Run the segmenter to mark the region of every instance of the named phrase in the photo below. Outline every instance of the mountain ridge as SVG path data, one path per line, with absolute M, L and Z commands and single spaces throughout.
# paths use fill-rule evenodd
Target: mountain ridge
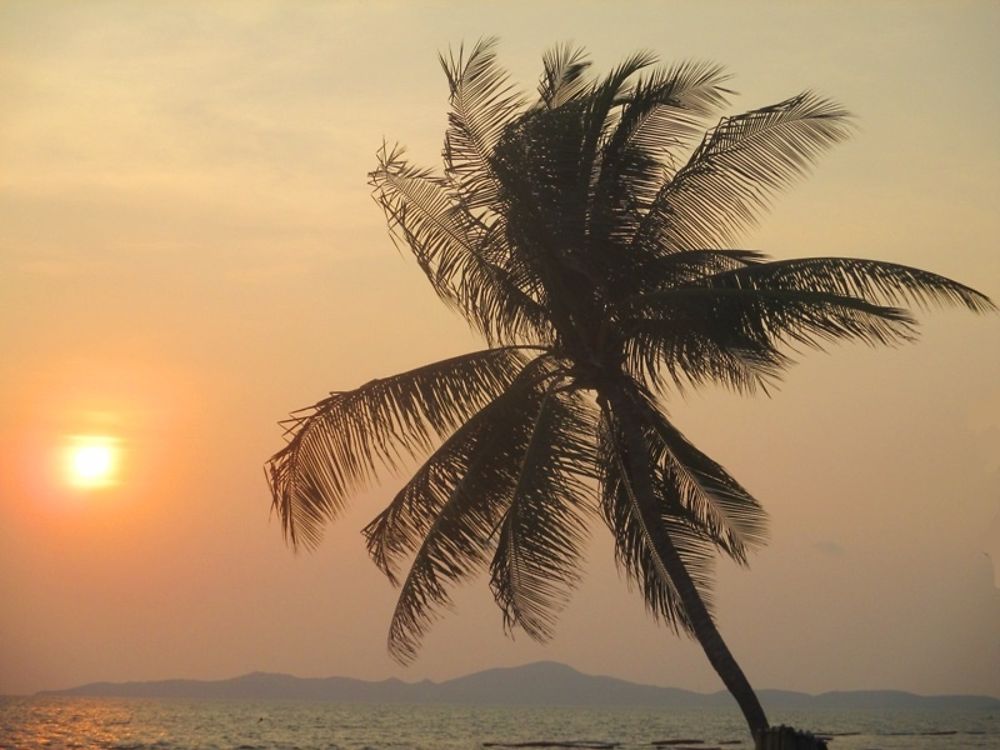
M 407 682 L 395 677 L 372 681 L 340 676 L 299 678 L 289 674 L 257 671 L 222 680 L 172 679 L 152 681 L 94 682 L 66 689 L 40 691 L 35 695 L 45 697 L 62 696 L 262 700 L 318 700 L 349 703 L 440 703 L 464 705 L 554 705 L 609 706 L 627 705 L 672 708 L 717 708 L 736 707 L 727 691 L 708 693 L 637 683 L 611 676 L 586 674 L 560 662 L 540 661 L 513 667 L 496 667 L 438 682 L 430 680 Z M 757 691 L 763 704 L 771 708 L 895 708 L 1000 709 L 1000 699 L 984 695 L 922 695 L 896 690 L 827 691 L 816 695 L 794 691 L 768 689 Z

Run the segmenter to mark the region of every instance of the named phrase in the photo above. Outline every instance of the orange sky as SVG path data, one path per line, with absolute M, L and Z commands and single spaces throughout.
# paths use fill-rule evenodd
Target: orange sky
M 696 646 L 654 625 L 614 572 L 607 532 L 595 527 L 587 577 L 548 647 L 505 638 L 484 580 L 459 592 L 456 611 L 433 631 L 416 665 L 403 670 L 384 651 L 394 592 L 366 558 L 359 530 L 401 483 L 397 478 L 361 497 L 316 554 L 293 556 L 270 515 L 261 464 L 281 444 L 276 419 L 335 390 L 480 346 L 464 325 L 441 307 L 413 264 L 395 253 L 364 181 L 383 136 L 406 143 L 417 162 L 437 164 L 448 94 L 435 55 L 449 43 L 498 33 L 502 57 L 526 88 L 533 87 L 545 47 L 568 38 L 587 45 L 600 71 L 636 48 L 724 63 L 735 75 L 738 109 L 770 103 L 809 87 L 842 101 L 859 116 L 859 135 L 824 159 L 813 177 L 789 192 L 743 245 L 779 256 L 852 254 L 927 267 L 999 297 L 1000 75 L 995 49 L 1000 7 L 994 2 L 804 4 L 529 2 L 226 3 L 24 2 L 0 4 L 0 457 L 0 692 L 17 693 L 99 680 L 229 676 L 252 670 L 418 679 L 549 657 L 594 672 L 702 690 L 721 687 Z M 1000 318 L 949 310 L 929 313 L 918 345 L 883 352 L 850 345 L 807 356 L 770 400 L 706 389 L 669 403 L 678 425 L 756 494 L 772 514 L 772 540 L 748 572 L 721 565 L 717 598 L 722 630 L 755 686 L 811 690 L 891 687 L 923 692 L 1000 692 L 1000 594 L 989 554 L 1000 561 Z M 86 491 L 65 486 L 57 463 L 67 435 L 113 434 L 124 446 L 117 487 Z

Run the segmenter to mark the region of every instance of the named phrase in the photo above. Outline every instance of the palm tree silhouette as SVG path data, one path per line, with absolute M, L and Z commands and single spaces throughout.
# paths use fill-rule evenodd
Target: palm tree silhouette
M 408 663 L 455 583 L 486 568 L 507 629 L 518 627 L 544 641 L 578 577 L 589 515 L 600 515 L 614 536 L 617 563 L 640 589 L 650 613 L 696 638 L 758 737 L 769 726 L 759 701 L 712 620 L 712 565 L 717 552 L 746 565 L 749 552 L 766 540 L 766 516 L 759 503 L 716 462 L 687 441 L 660 404 L 669 390 L 716 381 L 746 394 L 773 385 L 796 349 L 844 338 L 885 345 L 912 339 L 915 321 L 899 304 L 959 303 L 978 313 L 994 308 L 989 299 L 967 286 L 922 270 L 870 260 L 827 257 L 772 261 L 754 251 L 729 249 L 777 190 L 804 173 L 819 153 L 850 135 L 850 117 L 839 105 L 808 92 L 768 107 L 721 119 L 703 135 L 704 124 L 727 104 L 726 74 L 715 65 L 690 63 L 657 69 L 651 53 L 633 54 L 602 79 L 591 79 L 583 51 L 564 45 L 547 52 L 536 100 L 527 103 L 495 61 L 495 39 L 441 58 L 451 91 L 442 176 L 409 165 L 400 148 L 383 147 L 370 181 L 394 239 L 411 251 L 438 295 L 483 334 L 489 348 L 333 394 L 286 421 L 288 443 L 267 465 L 273 501 L 291 545 L 314 546 L 350 495 L 387 468 L 430 454 L 392 501 L 363 531 L 373 560 L 401 590 L 387 639 L 393 657 Z

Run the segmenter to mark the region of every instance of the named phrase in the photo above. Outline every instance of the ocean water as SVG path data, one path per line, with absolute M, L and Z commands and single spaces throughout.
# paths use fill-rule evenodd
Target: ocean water
M 187 701 L 171 699 L 56 698 L 0 698 L 0 747 L 4 750 L 56 750 L 66 748 L 98 748 L 106 750 L 293 750 L 471 750 L 487 743 L 582 740 L 618 743 L 620 750 L 649 749 L 658 739 L 699 739 L 707 746 L 739 740 L 740 744 L 725 744 L 725 748 L 753 747 L 737 710 L 663 710 L 646 708 L 540 707 L 476 707 L 429 705 L 353 705 L 310 702 Z M 771 721 L 835 736 L 830 743 L 831 750 L 904 749 L 911 750 L 983 748 L 1000 749 L 1000 711 L 844 711 L 772 712 Z

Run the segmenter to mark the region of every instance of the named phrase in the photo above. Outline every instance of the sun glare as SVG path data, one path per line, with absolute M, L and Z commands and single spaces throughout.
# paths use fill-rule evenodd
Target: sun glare
M 115 484 L 118 454 L 117 439 L 105 436 L 74 436 L 71 441 L 68 453 L 67 469 L 70 483 L 77 487 L 86 488 L 97 488 Z

